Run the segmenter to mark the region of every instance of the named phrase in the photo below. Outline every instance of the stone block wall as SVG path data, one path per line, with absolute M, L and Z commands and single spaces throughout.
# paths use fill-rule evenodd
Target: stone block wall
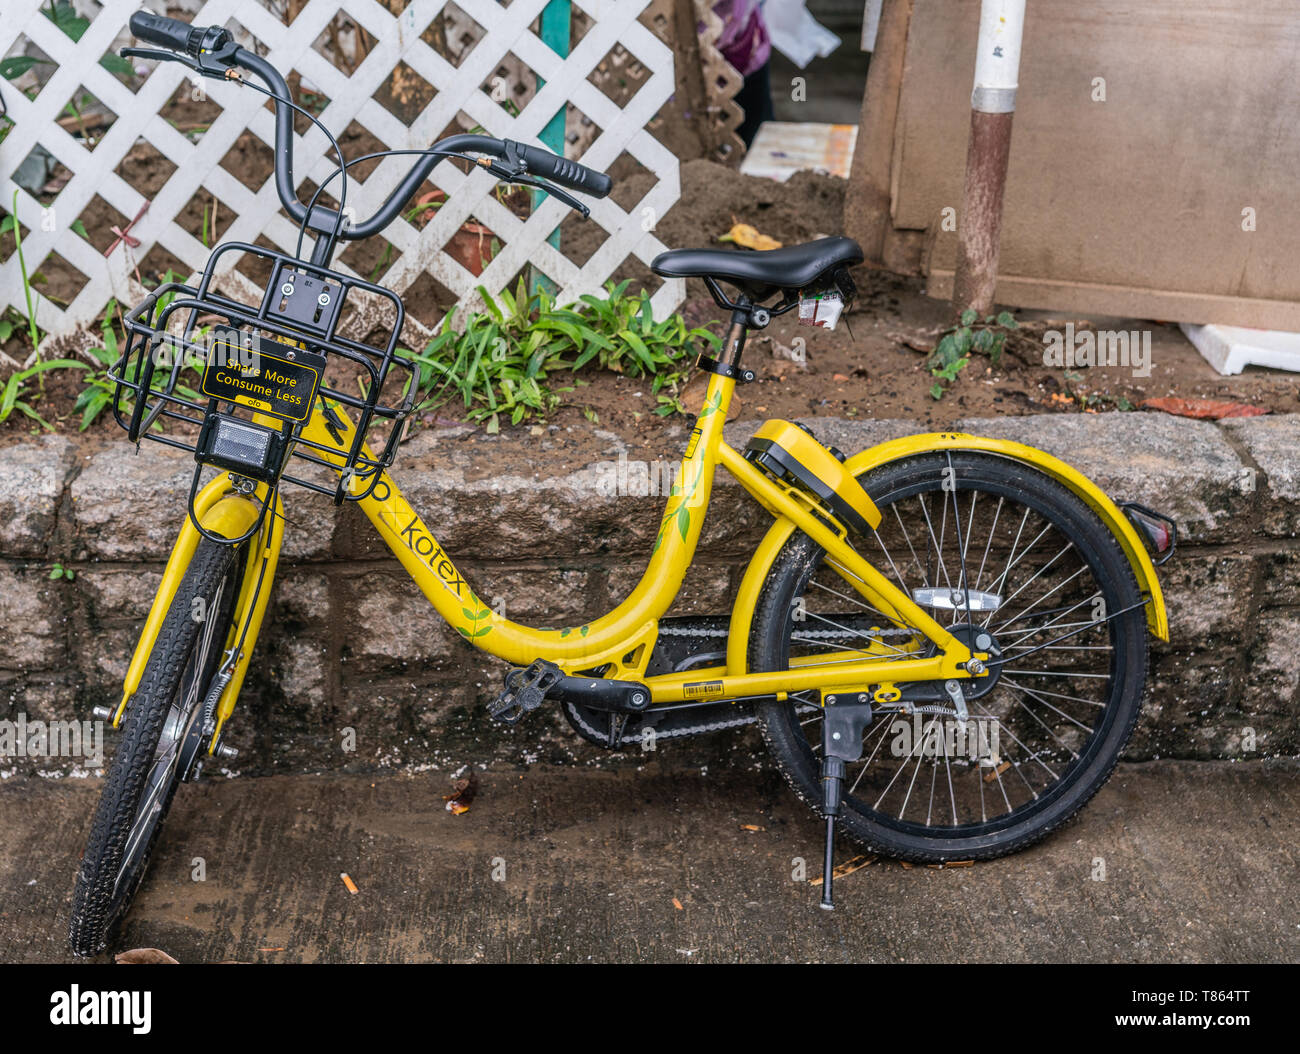
M 1211 423 L 1133 412 L 1101 415 L 1052 415 L 960 422 L 963 430 L 1026 441 L 1069 461 L 1119 500 L 1137 500 L 1173 516 L 1181 529 L 1178 556 L 1161 570 L 1173 640 L 1153 649 L 1149 698 L 1128 757 L 1251 758 L 1300 754 L 1300 554 L 1295 541 L 1300 522 L 1300 414 Z M 475 652 L 440 622 L 357 508 L 335 509 L 327 499 L 295 489 L 287 493 L 286 545 L 266 627 L 227 740 L 242 750 L 235 768 L 247 772 L 529 760 L 595 762 L 602 752 L 579 741 L 557 715 L 544 713 L 505 733 L 486 720 L 483 703 L 498 691 L 504 664 Z M 93 444 L 53 435 L 0 449 L 0 718 L 86 719 L 95 704 L 115 705 L 126 666 L 185 506 L 192 464 L 187 454 L 156 445 Z M 540 624 L 576 623 L 606 612 L 630 592 L 646 564 L 664 499 L 604 494 L 602 461 L 647 459 L 646 445 L 600 432 L 601 450 L 545 430 L 525 441 L 451 432 L 421 434 L 404 446 L 395 473 L 410 500 L 486 601 L 502 599 L 509 617 Z M 769 518 L 721 471 L 696 564 L 672 613 L 723 613 Z M 730 732 L 661 747 L 665 763 L 723 763 L 761 750 L 752 734 Z M 811 422 L 823 440 L 852 451 L 916 430 L 906 421 L 817 421 Z M 67 771 L 58 762 L 5 758 L 0 773 Z M 670 462 L 686 431 L 678 423 L 655 437 Z M 730 441 L 742 445 L 753 425 L 728 425 Z M 55 561 L 76 571 L 72 581 L 48 577 Z M 350 728 L 357 748 L 342 749 Z

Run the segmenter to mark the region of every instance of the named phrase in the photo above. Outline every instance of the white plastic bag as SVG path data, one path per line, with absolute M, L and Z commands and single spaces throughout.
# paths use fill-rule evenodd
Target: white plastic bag
M 800 68 L 805 68 L 812 59 L 829 55 L 840 43 L 840 38 L 815 20 L 805 5 L 805 0 L 765 0 L 762 10 L 773 46 Z

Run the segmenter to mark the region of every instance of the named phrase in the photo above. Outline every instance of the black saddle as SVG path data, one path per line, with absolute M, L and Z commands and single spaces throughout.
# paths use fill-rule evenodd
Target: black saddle
M 713 248 L 672 250 L 659 254 L 651 263 L 651 270 L 663 277 L 696 277 L 730 282 L 756 294 L 775 289 L 798 290 L 811 286 L 840 267 L 858 264 L 865 258 L 862 249 L 854 239 L 840 236 L 764 251 L 743 251 Z

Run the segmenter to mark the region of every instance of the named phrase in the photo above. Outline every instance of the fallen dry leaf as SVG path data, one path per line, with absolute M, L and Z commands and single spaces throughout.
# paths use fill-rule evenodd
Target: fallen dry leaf
M 833 868 L 832 873 L 833 878 L 837 879 L 850 874 L 875 862 L 879 858 L 875 856 L 859 855 Z M 821 876 L 808 882 L 813 886 L 820 886 L 824 880 Z
M 781 248 L 783 243 L 766 235 L 761 234 L 756 228 L 748 224 L 736 223 L 726 235 L 721 236 L 718 240 L 724 242 L 730 242 L 750 249 L 763 251 Z
M 1139 404 L 1142 408 L 1154 409 L 1177 416 L 1199 419 L 1219 420 L 1229 418 L 1260 416 L 1269 413 L 1269 409 L 1238 402 L 1222 401 L 1204 398 L 1157 397 L 1144 400 Z
M 471 771 L 468 776 L 456 780 L 453 784 L 453 793 L 443 796 L 448 811 L 455 815 L 460 815 L 468 811 L 477 791 L 477 776 Z
M 177 960 L 161 950 L 154 948 L 138 948 L 115 954 L 114 958 L 116 963 L 121 964 L 179 964 Z
M 895 332 L 886 333 L 887 339 L 917 352 L 929 355 L 934 351 L 934 342 L 932 338 L 928 340 L 923 337 Z M 937 335 L 937 330 L 932 336 Z

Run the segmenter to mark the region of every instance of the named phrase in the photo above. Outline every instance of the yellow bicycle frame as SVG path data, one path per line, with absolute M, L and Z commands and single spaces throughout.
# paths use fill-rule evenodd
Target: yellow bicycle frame
M 734 700 L 820 688 L 823 695 L 901 682 L 972 677 L 964 666 L 973 653 L 856 551 L 826 512 L 801 492 L 776 482 L 724 441 L 722 431 L 736 381 L 713 374 L 670 497 L 648 567 L 632 594 L 612 611 L 586 624 L 556 629 L 533 629 L 500 616 L 478 597 L 386 471 L 359 505 L 438 613 L 472 645 L 517 666 L 543 658 L 570 673 L 606 666 L 605 677 L 643 681 L 656 704 L 705 699 Z M 871 648 L 799 657 L 788 671 L 750 672 L 746 646 L 759 591 L 780 549 L 796 530 L 812 537 L 844 580 L 889 622 L 912 629 L 935 645 L 932 656 Z M 644 676 L 661 618 L 675 598 L 696 551 L 717 465 L 725 469 L 777 519 L 749 565 L 732 611 L 726 665 L 658 676 Z M 918 435 L 887 443 L 850 458 L 845 466 L 856 476 L 894 459 L 939 450 L 979 450 L 1033 464 L 1078 494 L 1102 519 L 1120 543 L 1147 598 L 1148 627 L 1161 639 L 1167 639 L 1167 618 L 1155 570 L 1136 531 L 1110 499 L 1082 475 L 1046 453 L 1018 444 L 957 434 Z M 227 649 L 242 641 L 232 677 L 218 704 L 218 731 L 230 714 L 256 640 L 279 554 L 283 519 L 278 495 L 257 539 L 256 558 L 247 562 Z M 161 624 L 197 543 L 198 533 L 188 521 L 182 528 L 129 671 L 118 719 L 137 686 Z M 223 475 L 200 493 L 195 510 L 206 529 L 237 537 L 255 521 L 264 491 L 250 498 L 233 496 Z M 339 454 L 323 456 L 341 469 L 356 432 L 340 405 L 331 402 L 328 421 L 319 406 L 303 427 L 302 438 Z M 357 495 L 367 490 L 370 478 L 348 473 L 346 486 Z

